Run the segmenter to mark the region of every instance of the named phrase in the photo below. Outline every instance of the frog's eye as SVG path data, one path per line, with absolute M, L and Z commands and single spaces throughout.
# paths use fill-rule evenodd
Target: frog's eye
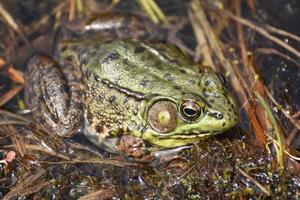
M 186 101 L 182 102 L 180 106 L 179 105 L 180 114 L 183 119 L 184 120 L 188 122 L 192 122 L 198 120 L 201 115 L 203 112 L 203 108 L 198 104 L 195 101 L 191 100 L 184 100 Z
M 162 133 L 166 133 L 174 130 L 177 126 L 178 121 L 177 118 L 177 110 L 175 104 L 170 101 L 164 100 L 166 101 L 159 101 L 153 104 L 150 108 L 148 112 L 148 122 L 152 128 L 158 132 Z

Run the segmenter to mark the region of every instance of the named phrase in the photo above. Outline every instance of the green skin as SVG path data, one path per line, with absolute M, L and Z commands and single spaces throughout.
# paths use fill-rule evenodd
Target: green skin
M 103 147 L 112 152 L 117 152 L 120 138 L 124 135 L 132 135 L 153 146 L 157 149 L 162 149 L 178 147 L 190 144 L 207 137 L 224 131 L 236 125 L 238 118 L 234 101 L 225 89 L 219 76 L 215 73 L 203 73 L 199 71 L 201 66 L 194 63 L 190 59 L 174 46 L 158 43 L 150 43 L 127 40 L 101 41 L 85 39 L 60 42 L 57 49 L 56 56 L 57 63 L 47 56 L 35 56 L 29 62 L 25 90 L 26 100 L 29 106 L 37 110 L 41 125 L 61 136 L 69 137 L 75 134 L 84 120 L 84 133 L 94 144 Z M 180 109 L 185 101 L 196 103 L 200 109 L 197 116 L 191 119 Z M 162 105 L 156 103 L 165 101 L 175 112 L 165 111 Z M 149 113 L 155 103 L 158 111 L 153 111 L 157 115 L 156 122 Z M 153 123 L 159 124 L 157 128 Z

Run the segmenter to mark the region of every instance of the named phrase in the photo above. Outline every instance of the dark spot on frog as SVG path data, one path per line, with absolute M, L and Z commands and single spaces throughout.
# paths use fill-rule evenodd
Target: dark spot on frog
M 225 127 L 226 123 L 225 122 L 221 125 L 224 127 Z
M 164 78 L 168 80 L 169 81 L 175 81 L 175 77 L 170 74 L 171 73 L 166 73 L 164 76 Z
M 126 95 L 123 100 L 123 103 L 126 104 L 129 100 L 129 99 Z
M 73 58 L 73 57 L 69 55 L 69 56 L 64 57 L 65 60 L 69 62 L 72 62 Z
M 148 85 L 149 81 L 150 80 L 144 79 L 143 78 L 140 82 L 140 84 L 142 87 L 146 87 Z
M 63 52 L 67 50 L 67 46 L 65 45 L 63 45 L 59 47 L 60 52 Z
M 204 89 L 202 92 L 202 96 L 206 98 L 210 97 L 209 96 Z
M 92 71 L 90 69 L 86 69 L 85 73 L 84 74 L 86 78 L 88 78 L 92 77 Z M 78 81 L 80 81 L 79 79 Z
M 210 99 L 209 102 L 213 104 L 215 103 L 215 100 L 214 99 Z
M 38 122 L 42 124 L 46 123 L 46 119 L 43 117 L 38 117 Z
M 108 98 L 108 102 L 111 103 L 115 102 L 117 98 L 115 97 L 117 96 L 112 95 L 112 96 Z
M 101 63 L 106 63 L 111 61 L 116 60 L 120 58 L 120 54 L 117 52 L 116 51 L 109 53 L 102 61 Z
M 188 83 L 192 85 L 195 85 L 196 81 L 194 80 L 188 80 Z
M 149 60 L 153 60 L 158 59 L 151 53 L 147 53 L 147 54 L 142 54 L 142 58 L 146 58 L 145 59 Z M 143 55 L 144 55 L 146 56 L 144 57 Z
M 230 108 L 227 110 L 230 112 L 232 112 L 232 109 Z
M 129 63 L 128 59 L 124 59 L 123 62 L 124 63 L 122 64 L 129 65 Z
M 202 83 L 202 81 L 200 79 L 197 84 L 199 86 L 197 87 L 203 88 Z M 202 90 L 207 90 L 205 88 Z
M 99 43 L 95 43 L 97 44 L 94 44 L 93 48 L 99 50 L 101 46 Z
M 156 50 L 162 53 L 163 52 L 167 50 L 164 48 L 157 48 Z
M 124 49 L 127 50 L 129 49 L 128 43 L 126 42 L 124 42 L 123 45 Z
M 135 48 L 134 51 L 135 54 L 143 53 L 145 50 L 145 49 L 146 48 L 139 46 Z
M 180 69 L 180 72 L 183 74 L 187 74 L 187 71 L 183 69 Z
M 97 132 L 98 133 L 102 133 L 103 131 L 103 127 L 101 125 L 97 125 L 95 128 Z
M 163 69 L 165 67 L 162 66 L 160 61 L 156 61 L 154 64 L 155 67 L 156 65 L 156 68 Z
M 96 74 L 94 77 L 97 82 L 100 82 L 101 81 L 101 77 L 100 76 Z
M 181 87 L 177 85 L 176 86 L 175 84 L 174 89 L 179 90 L 181 90 Z
M 133 114 L 136 115 L 139 113 L 139 108 L 136 106 L 133 111 Z
M 82 55 L 81 55 L 79 59 L 80 59 L 80 63 L 84 65 L 86 65 L 87 64 L 89 60 L 87 56 L 84 54 Z
M 211 81 L 209 78 L 207 81 L 206 79 L 204 84 L 206 87 L 210 85 Z

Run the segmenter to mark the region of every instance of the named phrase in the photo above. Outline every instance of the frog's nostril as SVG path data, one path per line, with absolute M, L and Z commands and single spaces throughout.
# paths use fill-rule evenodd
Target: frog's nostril
M 215 114 L 215 117 L 220 120 L 223 119 L 223 114 L 219 112 Z
M 224 117 L 222 113 L 220 112 L 212 112 L 214 113 L 209 113 L 208 115 L 213 117 L 219 120 L 223 119 Z

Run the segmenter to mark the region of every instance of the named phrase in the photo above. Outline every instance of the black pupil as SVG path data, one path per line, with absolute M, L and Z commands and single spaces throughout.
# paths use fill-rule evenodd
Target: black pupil
M 184 110 L 183 110 L 186 115 L 189 116 L 195 116 L 197 113 L 197 111 L 191 108 L 184 108 Z

